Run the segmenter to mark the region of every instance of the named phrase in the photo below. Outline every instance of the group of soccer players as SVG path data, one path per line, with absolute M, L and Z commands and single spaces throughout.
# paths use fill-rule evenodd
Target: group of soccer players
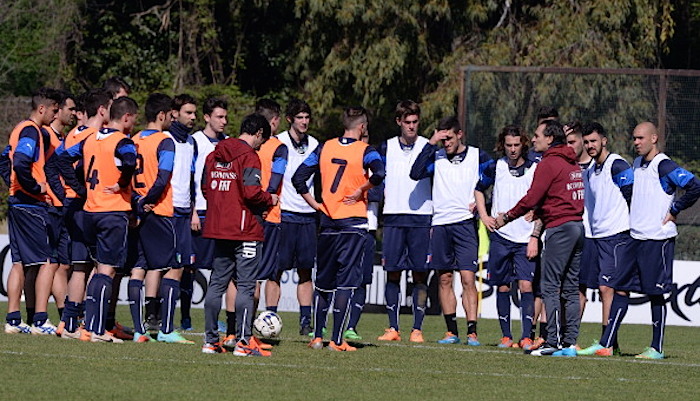
M 32 96 L 32 114 L 12 131 L 0 165 L 0 170 L 10 189 L 8 220 L 13 266 L 8 281 L 7 333 L 57 334 L 64 338 L 95 342 L 152 341 L 192 344 L 179 333 L 192 328 L 190 309 L 195 269 L 212 269 L 205 305 L 205 354 L 232 350 L 236 356 L 270 356 L 269 346 L 252 336 L 251 323 L 263 281 L 267 310 L 277 311 L 283 273 L 294 268 L 298 272 L 299 333 L 311 336 L 309 348 L 323 349 L 327 315 L 332 306 L 333 322 L 329 350 L 355 351 L 349 342 L 362 340 L 357 328 L 372 275 L 375 233 L 381 203 L 388 326 L 378 341 L 401 341 L 399 322 L 401 276 L 407 270 L 413 285 L 411 342 L 424 343 L 422 324 L 427 306 L 429 273 L 434 270 L 447 330 L 439 344 L 460 344 L 453 280 L 457 270 L 467 319 L 466 344 L 478 347 L 477 318 L 478 219 L 491 233 L 489 280 L 497 289 L 497 306 L 502 335 L 499 347 L 518 347 L 534 355 L 612 355 L 632 290 L 650 295 L 654 335 L 651 346 L 638 357 L 662 359 L 665 316 L 664 294 L 670 291 L 676 215 L 700 198 L 700 181 L 660 152 L 658 130 L 649 122 L 638 125 L 633 134 L 638 157 L 631 166 L 620 156 L 607 151 L 607 132 L 599 123 L 560 125 L 556 109 L 541 110 L 533 139 L 520 126 L 508 125 L 499 133 L 495 149 L 501 157 L 494 161 L 486 151 L 465 144 L 465 135 L 456 116 L 442 118 L 430 139 L 419 135 L 420 106 L 409 99 L 398 103 L 394 115 L 400 134 L 385 141 L 376 149 L 369 145 L 369 116 L 362 106 L 344 109 L 342 135 L 321 143 L 308 133 L 312 115 L 308 103 L 292 98 L 283 113 L 290 129 L 278 134 L 282 113 L 280 105 L 266 98 L 257 102 L 255 112 L 244 119 L 238 138 L 226 138 L 227 102 L 213 97 L 203 102 L 205 128 L 195 133 L 197 102 L 189 95 L 150 94 L 144 106 L 146 127 L 133 133 L 140 110 L 124 81 L 117 78 L 76 98 L 66 92 L 42 88 Z M 602 340 L 583 350 L 576 343 L 587 288 L 599 288 L 603 302 Z M 130 276 L 127 286 L 133 333 L 113 319 L 121 277 Z M 522 327 L 520 338 L 514 338 L 510 326 L 510 296 L 513 283 L 519 291 Z M 220 341 L 218 320 L 222 296 L 226 294 L 226 337 Z M 47 306 L 52 294 L 62 319 L 57 328 L 48 319 Z M 21 318 L 20 301 L 23 290 L 27 303 L 29 326 Z M 174 326 L 177 302 L 181 309 L 180 332 Z M 537 321 L 541 322 L 539 338 L 534 335 Z M 673 200 L 680 187 L 686 194 Z

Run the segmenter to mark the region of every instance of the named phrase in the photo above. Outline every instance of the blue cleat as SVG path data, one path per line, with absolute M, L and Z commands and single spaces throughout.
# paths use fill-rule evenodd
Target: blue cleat
M 577 356 L 577 352 L 575 346 L 570 346 L 557 351 L 555 351 L 552 355 L 552 356 L 557 357 L 575 357 Z
M 480 346 L 481 344 L 478 340 L 476 332 L 471 334 L 469 334 L 467 340 L 467 345 L 470 346 Z
M 194 344 L 194 341 L 188 340 L 179 333 L 175 331 L 166 334 L 159 330 L 157 337 L 157 341 L 160 342 L 179 344 Z
M 598 341 L 594 341 L 591 346 L 588 347 L 584 349 L 577 351 L 577 355 L 584 356 L 588 356 L 595 355 L 597 351 L 604 348 Z
M 659 352 L 653 348 L 651 347 L 647 347 L 643 352 L 635 356 L 635 358 L 639 359 L 643 359 L 660 360 L 665 358 L 664 354 Z
M 446 332 L 444 338 L 440 340 L 437 341 L 437 343 L 442 344 L 457 344 L 461 343 L 459 337 L 450 332 Z

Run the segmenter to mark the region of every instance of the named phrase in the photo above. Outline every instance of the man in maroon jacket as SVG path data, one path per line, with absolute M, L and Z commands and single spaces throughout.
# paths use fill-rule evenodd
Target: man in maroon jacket
M 221 141 L 206 159 L 202 182 L 202 192 L 207 201 L 206 223 L 202 236 L 215 240 L 214 260 L 212 266 L 212 272 L 205 300 L 205 343 L 202 349 L 204 353 L 222 353 L 217 326 L 218 317 L 221 307 L 221 299 L 227 288 L 229 282 L 233 279 L 237 286 L 236 305 L 236 337 L 238 341 L 234 344 L 223 344 L 232 347 L 235 356 L 270 356 L 270 352 L 262 349 L 251 332 L 254 309 L 254 293 L 262 242 L 264 238 L 260 215 L 278 202 L 278 195 L 269 193 L 263 190 L 260 182 L 261 164 L 256 151 L 270 137 L 271 129 L 266 119 L 259 115 L 249 115 L 243 120 L 239 138 L 229 138 Z
M 578 291 L 580 258 L 583 241 L 583 227 L 582 223 L 584 187 L 581 171 L 574 150 L 566 144 L 566 137 L 562 125 L 556 121 L 545 121 L 538 126 L 533 141 L 534 151 L 545 152 L 533 178 L 531 186 L 526 195 L 509 211 L 498 216 L 496 226 L 500 227 L 534 209 L 543 222 L 545 229 L 542 256 L 542 269 L 540 286 L 547 316 L 547 343 L 530 354 L 537 356 L 551 355 L 558 356 L 576 356 L 575 346 L 580 325 Z M 565 310 L 563 322 L 561 310 L 562 304 Z

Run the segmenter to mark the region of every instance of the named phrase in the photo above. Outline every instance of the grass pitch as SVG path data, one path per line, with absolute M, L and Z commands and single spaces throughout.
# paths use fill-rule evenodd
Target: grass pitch
M 695 399 L 700 393 L 700 337 L 697 327 L 667 327 L 665 346 L 666 359 L 662 361 L 635 360 L 633 356 L 649 345 L 651 327 L 640 325 L 624 325 L 619 339 L 625 356 L 608 358 L 594 357 L 558 358 L 524 356 L 520 350 L 496 348 L 500 333 L 496 320 L 479 320 L 479 336 L 482 346 L 440 345 L 434 342 L 443 336 L 444 322 L 441 316 L 426 316 L 424 327 L 425 344 L 417 345 L 407 342 L 412 321 L 409 315 L 400 316 L 405 338 L 399 343 L 382 343 L 375 340 L 383 331 L 386 321 L 385 315 L 367 314 L 362 317 L 358 330 L 365 339 L 361 349 L 351 354 L 307 349 L 308 339 L 298 335 L 297 313 L 280 313 L 285 327 L 271 358 L 242 358 L 227 354 L 209 355 L 201 353 L 202 334 L 186 335 L 197 342 L 195 346 L 154 343 L 146 344 L 95 344 L 64 340 L 59 338 L 0 334 L 1 400 L 66 398 L 164 400 L 246 399 L 281 400 L 315 399 L 388 400 L 411 399 L 463 400 L 468 399 L 563 399 L 608 400 L 612 399 L 655 400 Z M 585 346 L 600 335 L 600 325 L 583 324 L 579 341 Z M 202 309 L 194 309 L 193 314 L 195 331 L 201 332 L 203 325 Z M 130 322 L 127 307 L 119 306 L 119 321 Z M 514 321 L 514 335 L 518 329 L 518 323 Z M 59 321 L 53 310 L 52 321 Z M 459 330 L 465 330 L 462 318 Z M 3 302 L 0 310 L 7 310 Z

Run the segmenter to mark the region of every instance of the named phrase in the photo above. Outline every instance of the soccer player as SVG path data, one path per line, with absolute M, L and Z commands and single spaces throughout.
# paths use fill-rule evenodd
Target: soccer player
M 73 170 L 60 174 L 67 181 L 63 184 L 58 178 L 59 170 L 58 163 L 60 155 L 72 147 L 82 142 L 88 137 L 94 134 L 110 121 L 110 108 L 112 101 L 111 96 L 103 90 L 91 90 L 80 97 L 87 119 L 84 125 L 79 125 L 72 129 L 65 137 L 62 144 L 55 150 L 55 155 L 48 160 L 46 172 L 48 180 L 55 194 L 66 194 L 63 200 L 65 224 L 69 237 L 72 274 L 68 282 L 68 299 L 61 319 L 66 325 L 60 336 L 66 338 L 77 338 L 74 334 L 78 328 L 78 318 L 84 315 L 85 307 L 84 300 L 88 273 L 92 271 L 94 265 L 85 241 L 84 230 L 84 224 L 85 184 L 73 183 L 78 190 L 77 192 L 69 183 L 71 177 L 84 183 L 84 172 L 82 163 L 80 159 L 73 163 Z M 89 332 L 81 330 L 82 340 L 90 340 Z M 67 329 L 68 334 L 64 334 Z
M 107 91 L 113 99 L 129 95 L 131 91 L 131 87 L 129 85 L 122 77 L 118 76 L 114 76 L 109 78 L 104 82 L 103 86 L 103 90 Z
M 194 270 L 192 266 L 194 262 L 194 255 L 192 247 L 191 219 L 194 194 L 194 174 L 197 155 L 195 151 L 195 141 L 190 134 L 196 122 L 196 103 L 194 98 L 187 94 L 181 94 L 173 97 L 172 112 L 173 120 L 169 128 L 168 134 L 173 138 L 175 145 L 175 157 L 171 182 L 173 193 L 173 202 L 174 212 L 173 221 L 176 233 L 177 243 L 176 254 L 180 257 L 177 263 L 183 267 L 182 278 L 180 282 L 180 299 L 181 317 L 180 326 L 182 330 L 192 330 L 190 310 L 192 298 L 194 278 Z
M 653 337 L 649 348 L 635 357 L 645 359 L 664 359 L 663 345 L 667 309 L 664 295 L 672 290 L 673 257 L 677 232 L 675 221 L 679 213 L 694 204 L 700 197 L 700 180 L 691 173 L 679 166 L 660 150 L 658 130 L 651 122 L 644 122 L 634 127 L 633 136 L 635 149 L 639 156 L 633 162 L 634 182 L 630 207 L 630 232 L 633 239 L 629 254 L 630 258 L 622 263 L 613 287 L 615 291 L 613 297 L 606 329 L 600 344 L 602 348 L 596 351 L 596 355 L 611 356 L 619 327 L 627 311 L 630 291 L 641 292 L 650 298 Z M 679 187 L 686 192 L 679 199 L 673 199 Z
M 539 236 L 541 229 L 541 221 L 531 222 L 522 217 L 505 228 L 495 229 L 495 217 L 513 207 L 527 192 L 531 185 L 537 164 L 526 158 L 529 140 L 522 127 L 510 125 L 503 128 L 498 137 L 496 151 L 503 155 L 495 164 L 491 164 L 484 172 L 483 183 L 493 183 L 491 215 L 487 213 L 484 193 L 484 185 L 477 187 L 476 205 L 482 222 L 491 231 L 488 269 L 490 282 L 497 287 L 496 302 L 500 327 L 503 335 L 499 347 L 519 347 L 527 350 L 533 345 L 530 336 L 533 321 L 534 309 L 533 283 L 535 268 L 535 260 L 539 252 Z M 521 336 L 518 342 L 514 344 L 510 324 L 510 299 L 511 283 L 516 280 L 520 294 L 521 322 Z
M 414 320 L 410 336 L 410 342 L 424 342 L 422 331 L 422 324 L 427 304 L 427 286 L 428 260 L 432 211 L 432 199 L 430 178 L 426 177 L 417 181 L 411 179 L 408 174 L 418 155 L 428 141 L 418 133 L 421 112 L 418 104 L 410 100 L 405 100 L 398 103 L 395 110 L 395 120 L 400 129 L 400 135 L 389 139 L 380 146 L 380 153 L 384 158 L 386 166 L 386 178 L 384 184 L 384 202 L 383 259 L 384 269 L 387 273 L 385 292 L 386 308 L 389 319 L 389 327 L 377 340 L 390 341 L 400 341 L 399 321 L 400 303 L 400 282 L 403 271 L 410 271 L 414 286 L 412 295 Z
M 176 249 L 177 239 L 173 223 L 173 189 L 170 183 L 175 159 L 175 144 L 172 138 L 162 131 L 170 126 L 172 119 L 172 99 L 165 94 L 155 93 L 148 96 L 145 107 L 146 129 L 132 137 L 136 146 L 138 163 L 133 179 L 135 209 L 140 219 L 138 231 L 139 260 L 131 273 L 131 278 L 128 285 L 128 293 L 135 333 L 133 342 L 146 342 L 150 340 L 143 326 L 141 293 L 144 279 L 149 271 L 159 271 L 162 278 L 160 283 L 161 311 L 162 320 L 157 337 L 158 341 L 169 343 L 194 344 L 174 330 L 174 315 L 180 292 L 180 280 L 183 267 L 176 262 Z M 150 281 L 146 286 L 146 295 L 152 297 L 158 292 Z
M 122 339 L 115 337 L 106 327 L 114 277 L 124 265 L 126 254 L 126 240 L 128 225 L 128 213 L 131 209 L 131 179 L 136 167 L 137 154 L 133 141 L 127 137 L 135 125 L 138 107 L 134 99 L 123 97 L 114 101 L 110 108 L 110 120 L 106 127 L 100 129 L 77 144 L 59 153 L 59 167 L 70 186 L 74 176 L 73 163 L 82 159 L 84 183 L 87 192 L 84 208 L 84 239 L 90 246 L 91 254 L 98 267 L 88 284 L 85 310 L 86 314 L 87 331 L 91 333 L 90 341 L 97 342 L 122 343 Z M 64 338 L 83 339 L 81 333 L 72 329 L 68 322 L 62 334 Z
M 307 133 L 311 117 L 311 107 L 305 102 L 298 99 L 292 99 L 287 106 L 285 112 L 286 119 L 290 126 L 289 130 L 281 133 L 276 137 L 288 147 L 288 161 L 283 180 L 283 188 L 291 189 L 282 192 L 280 201 L 281 209 L 281 238 L 279 248 L 278 262 L 280 270 L 290 270 L 296 267 L 299 278 L 297 289 L 297 296 L 300 307 L 300 335 L 308 335 L 312 332 L 311 325 L 311 309 L 313 293 L 312 272 L 315 262 L 317 242 L 316 211 L 293 189 L 292 178 L 298 168 L 310 154 L 314 152 L 318 145 L 318 141 Z M 313 183 L 314 177 L 310 175 L 307 179 L 307 187 L 313 197 Z
M 462 302 L 467 318 L 467 345 L 480 346 L 477 335 L 477 293 L 475 282 L 478 254 L 478 240 L 473 210 L 476 189 L 483 172 L 493 161 L 485 151 L 464 144 L 464 134 L 456 117 L 451 115 L 440 120 L 434 134 L 424 146 L 410 170 L 410 179 L 417 180 L 432 177 L 432 195 L 433 203 L 432 232 L 430 242 L 432 253 L 430 268 L 437 270 L 439 275 L 439 297 L 447 328 L 446 336 L 437 342 L 444 344 L 456 344 L 460 342 L 456 318 L 456 307 L 457 303 L 453 287 L 453 270 L 458 270 L 463 291 Z M 442 144 L 443 150 L 437 147 Z
M 280 105 L 269 99 L 260 99 L 256 105 L 256 113 L 266 118 L 271 128 L 271 137 L 258 149 L 258 154 L 261 164 L 261 184 L 264 190 L 272 194 L 280 195 L 282 191 L 282 182 L 286 169 L 288 157 L 288 147 L 275 136 L 280 118 Z M 283 271 L 279 269 L 278 259 L 281 228 L 281 211 L 279 203 L 271 209 L 264 219 L 263 226 L 265 238 L 260 261 L 258 280 L 265 280 L 265 294 L 266 310 L 276 312 L 281 293 L 280 288 L 280 282 Z
M 583 237 L 582 215 L 584 191 L 581 170 L 577 163 L 575 152 L 572 147 L 566 145 L 566 137 L 562 125 L 557 121 L 544 121 L 537 127 L 533 143 L 536 151 L 545 153 L 535 172 L 531 186 L 526 195 L 518 201 L 516 205 L 505 213 L 500 213 L 496 219 L 496 228 L 500 228 L 537 207 L 537 214 L 542 220 L 546 231 L 542 254 L 541 289 L 547 315 L 547 342 L 541 347 L 531 352 L 533 356 L 553 355 L 558 356 L 576 356 L 576 343 L 580 321 L 578 291 L 579 267 Z M 565 310 L 561 313 L 562 305 Z
M 8 306 L 5 329 L 5 333 L 30 333 L 40 335 L 55 334 L 56 327 L 52 325 L 48 318 L 47 307 L 55 271 L 56 253 L 56 244 L 49 216 L 50 200 L 46 176 L 44 171 L 45 163 L 46 140 L 41 127 L 50 124 L 58 111 L 59 93 L 55 90 L 47 88 L 40 88 L 32 94 L 32 110 L 28 119 L 18 124 L 9 136 L 9 159 L 11 167 L 8 203 L 8 229 L 10 237 L 13 263 L 7 282 Z M 35 313 L 31 328 L 21 320 L 20 301 L 25 278 L 24 269 L 35 265 L 40 266 L 35 285 L 36 294 Z
M 601 341 L 606 330 L 611 305 L 614 294 L 614 288 L 621 265 L 627 261 L 632 241 L 629 232 L 629 204 L 633 193 L 634 174 L 628 162 L 619 155 L 610 152 L 607 148 L 607 132 L 601 124 L 594 122 L 583 127 L 583 140 L 586 152 L 592 159 L 594 163 L 592 167 L 584 170 L 585 200 L 584 222 L 588 232 L 585 241 L 591 240 L 592 244 L 584 242 L 581 268 L 588 266 L 594 270 L 580 276 L 582 281 L 580 287 L 584 292 L 586 284 L 589 288 L 598 288 L 602 304 L 602 326 Z M 602 347 L 597 341 L 591 346 L 576 353 L 579 355 L 592 355 Z M 594 248 L 590 256 L 586 255 L 587 245 Z M 584 261 L 586 257 L 593 259 Z M 613 347 L 618 348 L 616 342 Z
M 215 254 L 210 281 L 205 300 L 205 343 L 202 349 L 204 353 L 222 353 L 217 326 L 218 315 L 221 308 L 221 299 L 230 282 L 234 280 L 237 287 L 235 311 L 237 315 L 235 333 L 237 340 L 233 353 L 237 356 L 270 356 L 271 352 L 262 349 L 259 342 L 252 335 L 252 321 L 254 314 L 254 295 L 263 238 L 263 228 L 259 222 L 260 214 L 278 203 L 278 196 L 265 191 L 260 184 L 261 168 L 259 159 L 255 152 L 270 136 L 270 125 L 263 116 L 252 114 L 243 119 L 239 138 L 231 138 L 221 141 L 207 158 L 202 186 L 202 191 L 207 200 L 207 221 L 203 235 L 215 241 Z
M 309 344 L 310 348 L 319 349 L 323 348 L 323 334 L 328 308 L 333 304 L 333 332 L 328 348 L 335 351 L 356 351 L 355 347 L 350 346 L 343 338 L 351 307 L 354 290 L 362 285 L 362 274 L 364 251 L 368 226 L 366 193 L 369 189 L 382 183 L 385 175 L 381 157 L 375 149 L 360 140 L 368 128 L 368 118 L 366 110 L 361 107 L 349 107 L 344 110 L 343 117 L 344 133 L 342 137 L 329 140 L 317 148 L 302 164 L 292 178 L 293 186 L 306 202 L 315 210 L 321 211 L 321 231 L 318 243 L 317 270 L 314 295 L 315 301 L 315 329 L 314 337 Z M 316 173 L 320 173 L 323 204 L 319 204 L 309 190 L 308 180 Z M 367 169 L 373 172 L 368 179 Z

